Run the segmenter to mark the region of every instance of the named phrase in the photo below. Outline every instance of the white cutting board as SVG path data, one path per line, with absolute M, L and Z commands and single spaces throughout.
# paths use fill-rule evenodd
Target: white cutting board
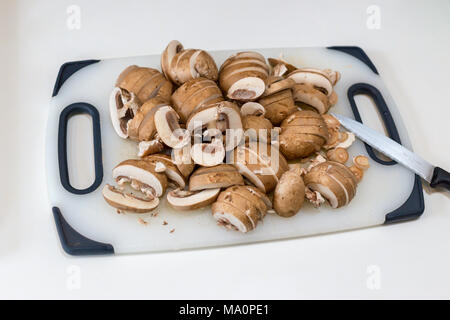
M 51 205 L 59 208 L 68 224 L 85 237 L 96 241 L 111 244 L 116 254 L 163 251 L 240 244 L 313 235 L 367 227 L 384 224 L 386 214 L 401 206 L 413 190 L 414 176 L 410 171 L 399 165 L 386 166 L 373 161 L 358 187 L 356 196 L 349 205 L 339 209 L 333 209 L 325 205 L 317 210 L 307 203 L 295 217 L 285 218 L 270 214 L 251 232 L 244 234 L 217 226 L 209 207 L 191 212 L 178 212 L 170 208 L 163 197 L 156 218 L 149 215 L 119 214 L 102 199 L 101 189 L 105 183 L 112 183 L 111 169 L 123 160 L 136 157 L 136 143 L 123 140 L 116 135 L 110 121 L 108 110 L 109 95 L 120 72 L 126 67 L 133 64 L 160 69 L 160 55 L 145 56 L 102 60 L 77 71 L 64 83 L 57 95 L 51 99 L 46 143 L 48 188 Z M 86 102 L 96 107 L 100 113 L 104 176 L 101 186 L 91 193 L 84 195 L 71 194 L 62 187 L 59 175 L 57 145 L 59 115 L 65 107 L 76 102 Z M 267 57 L 278 57 L 281 52 L 289 63 L 302 67 L 329 68 L 340 71 L 342 76 L 335 88 L 340 100 L 331 111 L 353 118 L 346 90 L 353 84 L 361 82 L 372 84 L 383 94 L 398 129 L 403 146 L 412 148 L 406 131 L 393 99 L 377 74 L 361 61 L 343 52 L 322 48 L 278 48 L 274 49 L 254 49 Z M 78 141 L 90 141 L 92 133 L 90 128 L 69 133 L 68 144 Z M 210 51 L 218 66 L 230 55 L 241 50 L 231 51 Z M 367 154 L 363 143 L 356 141 L 349 150 L 350 155 Z M 71 168 L 73 177 L 87 175 L 89 167 Z M 69 159 L 69 163 L 75 166 L 78 158 L 87 156 L 78 154 Z M 365 123 L 373 127 L 379 119 L 364 119 Z M 149 222 L 146 226 L 138 223 L 138 216 Z M 167 221 L 168 225 L 163 225 L 163 221 Z

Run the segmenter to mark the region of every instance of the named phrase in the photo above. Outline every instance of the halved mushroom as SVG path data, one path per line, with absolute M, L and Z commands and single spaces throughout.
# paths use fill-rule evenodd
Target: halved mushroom
M 196 110 L 203 106 L 219 102 L 224 100 L 221 91 L 215 82 L 206 78 L 198 77 L 200 78 L 193 79 L 186 82 L 173 93 L 172 98 L 173 107 L 180 116 L 182 122 L 185 123 L 189 116 Z
M 212 208 L 213 217 L 217 220 L 218 224 L 230 229 L 238 230 L 244 233 L 254 229 L 257 225 L 259 221 L 263 219 L 270 207 L 266 204 L 271 201 L 265 195 L 255 188 L 250 186 L 235 186 L 227 189 L 220 193 L 215 203 L 213 203 Z
M 356 192 L 357 180 L 355 176 L 350 169 L 341 163 L 330 161 L 326 161 L 312 168 L 310 172 L 305 175 L 304 180 L 306 187 L 313 191 L 319 192 L 330 204 L 334 208 L 338 208 L 348 204 L 353 198 Z
M 217 129 L 217 131 L 221 133 L 223 141 L 223 146 L 225 147 L 225 151 L 233 150 L 241 141 L 243 136 L 242 123 L 240 112 L 236 104 L 226 101 L 208 105 L 200 108 L 188 118 L 186 125 L 188 131 L 195 134 L 200 130 L 210 130 Z
M 169 106 L 163 106 L 156 111 L 154 117 L 155 126 L 159 136 L 162 141 L 168 146 L 174 148 L 181 148 L 190 142 L 191 135 L 186 129 L 182 129 L 179 124 L 179 116 L 173 108 Z
M 297 111 L 284 120 L 281 126 L 282 131 L 279 137 L 280 143 L 280 150 L 287 159 L 304 158 L 314 153 L 319 151 L 326 142 L 328 138 L 328 129 L 321 115 L 315 112 L 303 110 L 304 111 Z
M 269 67 L 266 63 L 264 57 L 258 53 L 254 52 L 240 52 L 228 58 L 222 65 L 219 71 L 219 83 L 221 88 L 226 94 L 228 98 L 241 101 L 246 101 L 255 100 L 264 93 L 265 87 L 265 81 L 269 74 Z
M 231 165 L 227 164 L 221 164 L 216 166 L 210 167 L 201 167 L 194 171 L 190 177 L 189 182 L 189 191 L 195 191 L 207 189 L 222 188 L 226 188 L 235 185 L 244 185 L 244 181 L 243 178 L 236 168 Z
M 202 190 L 197 192 L 177 189 L 169 192 L 167 196 L 167 200 L 170 206 L 177 210 L 192 210 L 202 208 L 214 202 L 219 194 L 221 188 L 216 188 L 214 189 L 208 189 Z
M 168 105 L 167 100 L 161 97 L 155 97 L 146 101 L 140 108 L 134 116 L 132 120 L 130 120 L 127 126 L 127 132 L 130 139 L 137 141 L 146 141 L 153 140 L 156 133 L 156 129 L 154 120 L 154 116 L 157 110 L 162 107 Z
M 241 106 L 240 111 L 242 117 L 249 115 L 258 116 L 264 116 L 265 112 L 266 112 L 264 107 L 259 103 L 255 102 L 246 102 Z
M 166 100 L 170 99 L 173 89 L 172 83 L 166 79 L 162 73 L 156 69 L 136 66 L 135 64 L 126 68 L 119 76 L 116 82 L 116 86 L 130 93 L 134 93 L 139 100 L 143 103 L 149 99 L 158 96 L 162 97 Z
M 261 143 L 252 142 L 245 145 L 237 147 L 234 151 L 230 160 L 240 173 L 263 192 L 267 193 L 273 190 L 282 174 L 289 169 L 286 159 L 279 153 L 277 145 L 268 145 Z
M 169 179 L 177 184 L 180 188 L 184 189 L 186 185 L 186 181 L 185 178 L 179 170 L 170 156 L 163 154 L 154 154 L 142 159 L 149 162 L 155 165 L 155 171 L 161 173 L 165 173 L 168 178 Z
M 265 117 L 271 121 L 273 125 L 277 126 L 287 117 L 296 111 L 297 111 L 297 107 L 296 107 L 293 99 L 292 90 L 286 89 L 260 98 L 258 101 L 266 110 Z
M 223 141 L 218 139 L 214 139 L 209 143 L 198 143 L 194 144 L 191 148 L 191 157 L 194 162 L 202 166 L 208 167 L 217 165 L 223 162 L 224 157 L 226 152 L 222 142 Z
M 175 40 L 170 42 L 164 51 L 161 58 L 161 65 L 164 72 L 175 84 L 180 85 L 192 79 L 202 77 L 216 81 L 218 77 L 218 70 L 213 58 L 205 51 L 196 49 L 184 49 L 182 44 Z
M 305 195 L 305 186 L 300 172 L 301 168 L 299 166 L 295 166 L 295 167 L 284 173 L 281 177 L 275 189 L 273 203 L 275 211 L 278 215 L 285 217 L 290 217 L 296 215 L 301 208 L 303 204 Z
M 164 193 L 167 186 L 167 178 L 164 173 L 160 173 L 155 170 L 155 164 L 142 160 L 136 160 L 132 159 L 130 160 L 126 160 L 122 162 L 113 169 L 113 177 L 118 182 L 119 186 L 125 183 L 130 183 L 131 187 L 145 194 L 159 197 Z
M 318 111 L 321 115 L 327 112 L 331 106 L 328 99 L 327 95 L 321 91 L 308 84 L 295 84 L 293 88 L 293 97 L 294 101 L 304 103 Z
M 330 96 L 333 91 L 333 85 L 329 78 L 327 74 L 317 69 L 306 68 L 302 69 L 298 69 L 290 73 L 287 77 L 295 81 L 295 83 L 300 84 L 307 85 L 320 91 L 324 93 L 327 97 Z
M 143 213 L 151 211 L 159 205 L 159 198 L 155 197 L 141 197 L 128 193 L 126 193 L 113 186 L 106 184 L 102 191 L 102 194 L 106 202 L 113 207 L 124 211 L 138 213 Z
M 110 115 L 113 127 L 116 132 L 121 138 L 125 139 L 129 137 L 128 130 L 129 122 L 133 119 L 135 115 L 138 111 L 140 106 L 140 102 L 138 98 L 134 94 L 127 91 L 116 86 L 111 93 L 109 103 Z

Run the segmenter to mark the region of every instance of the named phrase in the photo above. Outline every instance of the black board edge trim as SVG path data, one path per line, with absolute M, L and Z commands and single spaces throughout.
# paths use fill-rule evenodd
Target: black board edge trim
M 75 256 L 98 255 L 110 255 L 114 254 L 114 249 L 112 245 L 95 241 L 88 238 L 82 235 L 69 225 L 67 221 L 64 218 L 59 208 L 57 207 L 53 207 L 52 210 L 55 223 L 59 237 L 61 245 L 64 251 L 69 255 Z
M 418 219 L 423 213 L 425 209 L 423 190 L 421 178 L 417 175 L 415 175 L 414 185 L 411 193 L 407 200 L 398 208 L 391 212 L 386 215 L 384 224 L 389 224 L 406 221 Z
M 375 66 L 363 49 L 357 46 L 330 46 L 326 48 L 329 49 L 343 52 L 348 54 L 356 58 L 361 61 L 369 67 L 374 73 L 378 75 L 379 74 Z
M 87 66 L 102 61 L 100 60 L 96 60 L 92 59 L 90 60 L 84 60 L 67 62 L 61 65 L 55 83 L 52 94 L 52 98 L 53 97 L 57 96 L 62 86 L 74 73 Z

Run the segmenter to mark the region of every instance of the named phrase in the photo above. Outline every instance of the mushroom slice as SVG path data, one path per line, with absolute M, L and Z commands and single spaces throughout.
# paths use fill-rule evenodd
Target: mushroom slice
M 109 103 L 110 115 L 113 126 L 114 129 L 119 136 L 124 139 L 128 138 L 128 125 L 138 110 L 140 105 L 140 103 L 134 93 L 130 93 L 127 91 L 116 86 L 111 93 Z
M 138 145 L 138 156 L 140 157 L 144 157 L 153 154 L 158 153 L 164 150 L 164 146 L 160 139 L 156 137 L 156 139 L 149 141 L 141 141 Z
M 186 185 L 185 177 L 181 173 L 170 156 L 163 154 L 153 154 L 143 159 L 155 165 L 155 171 L 160 172 L 164 172 L 168 178 L 176 183 L 180 188 L 184 189 Z
M 260 96 L 264 93 L 265 89 L 265 84 L 263 80 L 257 77 L 245 77 L 237 81 L 232 84 L 227 93 L 227 97 L 231 99 L 246 101 L 258 98 Z
M 271 122 L 267 119 L 265 117 L 261 116 L 248 115 L 243 117 L 242 120 L 243 128 L 246 141 L 250 140 L 257 141 L 270 142 L 271 136 L 271 131 L 273 127 Z
M 258 116 L 264 116 L 264 115 L 266 111 L 264 107 L 260 103 L 254 102 L 246 102 L 241 106 L 240 111 L 242 117 L 249 115 Z
M 170 68 L 172 61 L 175 56 L 175 55 L 184 50 L 183 46 L 180 42 L 176 40 L 171 40 L 163 52 L 161 56 L 161 68 L 165 76 L 169 79 L 171 79 Z
M 340 80 L 341 76 L 340 72 L 329 69 L 325 69 L 321 71 L 328 77 L 331 82 L 334 87 L 339 80 Z
M 131 186 L 136 189 L 146 194 L 152 194 L 156 197 L 162 196 L 167 186 L 167 176 L 163 173 L 158 173 L 155 169 L 155 165 L 144 160 L 136 160 L 132 159 L 130 160 L 126 160 L 122 162 L 113 169 L 113 177 L 120 184 L 120 180 L 130 181 L 132 182 Z
M 178 210 L 192 210 L 202 208 L 214 202 L 219 194 L 221 188 L 216 188 L 214 189 L 209 189 L 196 192 L 189 191 L 177 189 L 169 192 L 167 195 L 167 200 L 170 206 Z
M 317 110 L 321 115 L 327 112 L 330 106 L 327 96 L 322 92 L 307 84 L 296 84 L 293 88 L 293 97 L 294 101 L 304 103 L 312 107 Z
M 192 115 L 191 115 L 187 121 L 186 126 L 191 133 L 200 129 L 207 127 L 209 130 L 214 129 L 218 129 L 225 138 L 224 142 L 226 151 L 232 150 L 239 144 L 243 137 L 242 122 L 239 109 L 234 103 L 226 101 L 205 106 L 199 109 Z
M 260 220 L 266 215 L 268 209 L 263 199 L 259 197 L 259 191 L 253 187 L 247 186 L 235 186 L 227 189 L 220 193 L 216 201 L 212 206 L 213 217 L 217 220 L 219 225 L 222 225 L 230 229 L 234 229 L 243 232 L 247 232 L 254 229 Z
M 207 189 L 222 188 L 229 187 L 235 185 L 244 185 L 244 181 L 243 178 L 236 168 L 231 165 L 227 164 L 221 164 L 211 167 L 201 167 L 192 173 L 189 180 L 189 191 L 195 191 Z
M 326 96 L 330 96 L 333 90 L 333 86 L 330 80 L 327 75 L 320 70 L 316 69 L 297 69 L 289 74 L 288 77 L 294 80 L 298 84 L 305 84 L 317 89 L 323 92 Z
M 113 207 L 124 211 L 138 213 L 143 213 L 151 211 L 159 205 L 159 198 L 155 197 L 139 197 L 131 194 L 125 193 L 113 186 L 106 184 L 102 191 L 102 194 L 106 202 Z
M 265 89 L 265 81 L 269 74 L 269 67 L 266 63 L 264 57 L 258 53 L 254 52 L 240 52 L 228 58 L 222 65 L 219 72 L 219 83 L 223 92 L 225 92 L 228 98 L 241 101 L 248 101 L 257 99 L 258 97 L 262 95 Z
M 293 66 L 294 65 L 288 63 L 282 59 L 281 54 L 279 59 L 272 58 L 268 58 L 268 61 L 271 67 L 273 68 L 272 72 L 273 74 L 275 70 L 281 68 L 278 66 L 284 66 L 284 69 L 289 73 L 293 72 L 293 71 L 297 70 L 297 67 Z M 279 74 L 281 75 L 285 74 L 283 73 L 284 74 Z
M 297 106 L 295 104 L 293 99 L 292 90 L 287 89 L 267 96 L 262 97 L 258 100 L 264 107 L 266 111 L 265 117 L 271 121 L 273 125 L 278 125 L 287 117 L 298 110 Z
M 153 121 L 155 112 L 161 107 L 167 105 L 167 99 L 160 97 L 155 97 L 148 100 L 142 105 L 133 118 L 128 124 L 128 132 L 129 138 L 138 141 L 148 140 L 153 139 L 156 132 L 156 129 Z
M 276 77 L 272 76 L 267 79 L 267 84 L 266 88 L 262 97 L 268 96 L 287 89 L 291 89 L 295 84 L 296 82 L 291 78 L 287 78 L 285 79 L 281 77 Z
M 225 149 L 221 140 L 213 139 L 212 143 L 198 143 L 193 145 L 191 149 L 191 158 L 195 163 L 205 167 L 214 166 L 222 163 L 225 156 Z
M 171 153 L 171 157 L 174 163 L 177 167 L 178 169 L 185 178 L 188 178 L 194 169 L 195 165 L 195 164 L 192 160 L 190 152 L 191 148 L 190 143 L 182 148 L 176 149 L 177 148 L 172 149 Z
M 312 168 L 310 172 L 305 175 L 305 184 L 310 190 L 319 192 L 323 197 L 327 199 L 333 208 L 338 208 L 348 204 L 353 198 L 356 192 L 357 179 L 356 178 L 349 168 L 342 164 L 331 161 L 326 161 Z
M 190 140 L 190 133 L 186 129 L 182 129 L 179 124 L 179 117 L 175 110 L 169 106 L 163 106 L 156 111 L 154 118 L 156 129 L 160 138 L 164 143 L 170 147 L 175 148 L 180 148 L 186 145 Z

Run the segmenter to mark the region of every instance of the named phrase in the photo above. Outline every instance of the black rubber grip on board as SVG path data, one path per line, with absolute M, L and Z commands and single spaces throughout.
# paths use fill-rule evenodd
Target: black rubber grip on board
M 69 192 L 79 195 L 91 193 L 99 187 L 103 179 L 102 149 L 101 142 L 101 137 L 100 118 L 98 110 L 93 106 L 87 103 L 79 102 L 68 106 L 60 113 L 58 132 L 58 160 L 61 185 Z M 88 114 L 92 117 L 93 133 L 94 158 L 95 176 L 95 180 L 90 187 L 83 189 L 77 189 L 72 186 L 70 182 L 69 175 L 67 155 L 67 129 L 69 118 L 78 114 Z
M 55 82 L 53 91 L 52 96 L 53 97 L 57 96 L 58 93 L 65 81 L 71 77 L 74 73 L 87 66 L 96 63 L 100 61 L 101 60 L 96 60 L 90 59 L 92 60 L 87 60 L 67 62 L 62 65 L 61 66 L 57 76 L 57 78 Z
M 366 83 L 358 83 L 351 86 L 348 90 L 347 95 L 356 121 L 363 123 L 354 98 L 357 94 L 364 94 L 368 95 L 372 98 L 385 126 L 389 137 L 401 145 L 400 137 L 394 121 L 387 105 L 382 95 L 378 89 L 371 85 Z M 410 195 L 404 204 L 395 210 L 387 214 L 385 218 L 385 224 L 390 223 L 414 219 L 420 217 L 424 210 L 424 205 L 423 190 L 420 177 L 415 174 L 413 189 Z M 387 161 L 380 159 L 374 152 L 372 147 L 365 143 L 365 147 L 370 157 L 375 161 L 383 165 L 394 165 L 397 163 L 391 160 Z
M 363 62 L 365 64 L 376 74 L 378 75 L 378 72 L 375 66 L 370 59 L 363 49 L 357 46 L 329 46 L 328 49 L 339 51 L 343 52 L 352 56 Z
M 67 254 L 76 256 L 87 255 L 107 255 L 114 254 L 114 249 L 112 245 L 104 243 L 99 242 L 89 239 L 82 235 L 70 226 L 64 218 L 59 208 L 54 206 L 52 209 L 55 223 L 61 244 L 63 249 Z

